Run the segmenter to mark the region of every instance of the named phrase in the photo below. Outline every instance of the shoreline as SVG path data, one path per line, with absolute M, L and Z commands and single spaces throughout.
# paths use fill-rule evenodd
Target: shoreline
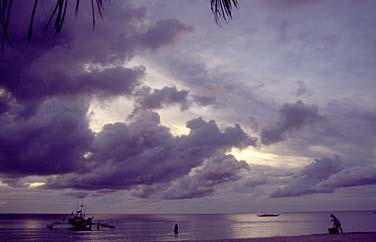
M 207 240 L 172 240 L 167 242 L 181 241 L 188 242 L 376 242 L 376 232 L 348 232 L 350 233 L 338 234 L 314 234 L 310 235 L 288 236 L 265 237 L 255 238 L 249 238 L 229 239 Z M 158 242 L 163 242 L 162 240 Z

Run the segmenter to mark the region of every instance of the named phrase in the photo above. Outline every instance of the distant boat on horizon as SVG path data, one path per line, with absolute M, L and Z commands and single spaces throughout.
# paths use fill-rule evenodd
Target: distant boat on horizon
M 257 216 L 260 217 L 275 217 L 281 215 L 278 213 L 258 213 Z

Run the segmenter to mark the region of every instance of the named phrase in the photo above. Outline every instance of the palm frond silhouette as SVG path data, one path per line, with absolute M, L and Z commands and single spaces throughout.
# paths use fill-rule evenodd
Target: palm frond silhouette
M 221 23 L 230 21 L 232 18 L 232 10 L 239 7 L 238 0 L 210 0 L 211 10 L 214 16 L 216 24 L 221 25 Z M 9 23 L 11 19 L 11 14 L 13 6 L 13 0 L 0 0 L 0 24 L 2 48 L 7 44 L 12 47 L 14 46 L 9 34 Z M 45 32 L 49 27 L 54 19 L 54 27 L 57 34 L 62 30 L 62 28 L 67 11 L 68 0 L 56 0 L 56 3 L 44 28 Z M 92 28 L 95 29 L 96 21 L 96 15 L 103 19 L 104 2 L 108 2 L 111 0 L 90 0 L 90 3 L 92 15 Z M 34 20 L 36 16 L 39 0 L 34 0 L 31 11 L 30 21 L 27 36 L 29 42 L 32 38 Z M 78 15 L 80 4 L 80 0 L 76 0 L 74 9 L 76 17 Z
M 215 21 L 219 26 L 221 23 L 222 22 L 227 22 L 232 19 L 232 12 L 233 8 L 238 8 L 239 6 L 238 1 L 236 0 L 211 0 L 211 9 L 214 15 Z

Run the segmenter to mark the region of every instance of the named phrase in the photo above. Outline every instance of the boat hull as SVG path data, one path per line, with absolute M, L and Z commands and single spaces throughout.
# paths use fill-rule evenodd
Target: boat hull
M 276 217 L 280 215 L 281 214 L 257 214 L 258 217 Z

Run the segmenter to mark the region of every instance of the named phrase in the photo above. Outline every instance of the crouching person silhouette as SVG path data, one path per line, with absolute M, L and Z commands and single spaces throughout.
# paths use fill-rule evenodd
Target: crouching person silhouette
M 331 220 L 333 223 L 333 227 L 337 229 L 342 233 L 343 233 L 343 230 L 342 229 L 340 220 L 335 216 L 333 215 L 335 214 L 331 214 L 330 217 L 332 218 Z

